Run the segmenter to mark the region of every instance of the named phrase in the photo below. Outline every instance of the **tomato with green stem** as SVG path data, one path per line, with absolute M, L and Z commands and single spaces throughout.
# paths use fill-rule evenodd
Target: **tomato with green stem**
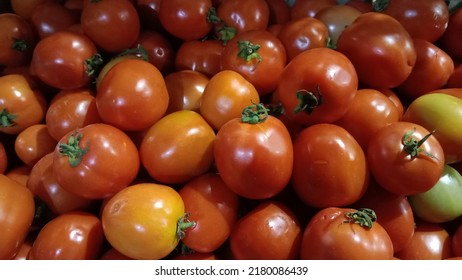
M 318 12 L 324 8 L 337 5 L 337 1 L 335 0 L 298 0 L 300 1 L 295 1 L 295 2 L 291 7 L 291 20 L 307 17 L 315 17 Z
M 27 65 L 30 61 L 34 47 L 35 47 L 36 41 L 35 35 L 32 27 L 30 23 L 20 15 L 11 13 L 0 14 L 0 29 L 2 30 L 2 34 L 0 37 L 0 65 L 7 66 L 18 66 Z
M 235 29 L 236 34 L 246 31 L 253 30 L 264 30 L 268 27 L 270 12 L 268 5 L 265 0 L 256 0 L 252 1 L 240 0 L 225 0 L 216 8 L 216 14 L 225 27 L 229 27 Z

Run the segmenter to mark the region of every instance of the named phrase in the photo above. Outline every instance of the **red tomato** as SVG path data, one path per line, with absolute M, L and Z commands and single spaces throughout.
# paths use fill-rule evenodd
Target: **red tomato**
M 252 30 L 265 30 L 267 27 L 269 22 L 270 10 L 266 0 L 255 0 L 251 1 L 243 0 L 223 0 L 216 10 L 216 14 L 226 27 L 230 27 L 235 29 L 236 33 Z
M 24 164 L 25 165 L 21 165 L 14 167 L 8 171 L 5 175 L 9 178 L 19 183 L 24 186 L 27 186 L 27 183 L 29 176 L 32 167 Z
M 317 13 L 321 10 L 326 7 L 337 5 L 337 1 L 335 0 L 297 0 L 291 7 L 291 18 L 292 20 L 307 17 L 315 17 Z
M 3 229 L 2 236 L 0 240 L 0 259 L 12 259 L 18 252 L 28 233 L 33 221 L 35 209 L 35 205 L 32 193 L 24 186 L 16 182 L 2 174 L 0 174 L 0 227 Z
M 451 241 L 453 256 L 456 257 L 462 257 L 462 225 L 459 225 L 456 230 L 452 236 Z
M 138 174 L 140 163 L 138 152 L 136 146 L 128 136 L 120 130 L 110 125 L 100 123 L 98 124 L 91 124 L 66 134 L 59 142 L 54 150 L 53 167 L 57 181 L 65 190 L 82 197 L 93 199 L 100 199 L 113 195 L 130 184 Z
M 216 168 L 226 185 L 233 191 L 242 197 L 253 199 L 263 199 L 273 197 L 285 188 L 290 180 L 293 162 L 293 147 L 291 137 L 286 127 L 278 118 L 268 115 L 265 107 L 259 103 L 248 107 L 243 110 L 241 118 L 234 118 L 223 125 L 218 132 L 214 144 L 214 156 Z
M 5 150 L 5 148 L 2 142 L 0 142 L 0 174 L 5 174 L 6 169 L 7 171 L 8 163 L 8 156 Z
M 240 218 L 234 227 L 229 240 L 232 254 L 235 259 L 248 259 L 261 260 L 265 259 L 274 260 L 292 260 L 297 259 L 299 254 L 302 230 L 300 225 L 294 213 L 286 205 L 272 201 L 265 201 L 260 203 L 251 211 Z
M 339 207 L 348 205 L 357 201 L 365 193 L 369 179 L 369 171 L 367 167 L 365 154 L 356 140 L 346 130 L 339 126 L 332 124 L 317 124 L 306 128 L 300 132 L 294 141 L 294 162 L 292 176 L 292 184 L 301 199 L 307 204 L 313 207 L 320 208 L 335 206 Z
M 136 0 L 136 9 L 137 9 L 141 24 L 141 27 L 150 30 L 161 30 L 162 28 L 159 17 L 159 13 L 160 5 L 161 0 Z
M 53 138 L 48 131 L 46 124 L 37 124 L 28 127 L 18 134 L 15 140 L 15 152 L 18 157 L 27 165 L 32 166 L 39 160 L 44 156 L 49 153 L 53 152 L 58 141 Z
M 401 195 L 408 195 L 415 194 L 427 191 L 437 183 L 443 172 L 445 162 L 443 149 L 438 140 L 426 129 L 422 126 L 411 122 L 398 121 L 385 126 L 372 136 L 369 142 L 367 153 L 367 158 L 371 173 L 380 185 L 387 190 L 393 193 Z
M 177 71 L 182 70 L 193 70 L 211 77 L 213 76 L 221 70 L 221 57 L 224 46 L 219 40 L 207 39 L 209 40 L 192 40 L 183 42 L 179 47 L 176 53 L 175 60 L 175 68 Z
M 11 7 L 14 12 L 22 17 L 26 19 L 30 19 L 34 9 L 41 4 L 54 1 L 55 0 L 30 0 L 26 1 L 22 0 L 11 0 Z
M 172 43 L 164 34 L 160 32 L 156 32 L 148 30 L 142 30 L 137 40 L 136 44 L 142 46 L 146 50 L 149 62 L 158 68 L 162 74 L 166 74 L 170 73 L 174 69 L 175 51 Z
M 393 258 L 393 245 L 391 240 L 385 229 L 376 220 L 375 213 L 369 209 L 357 209 L 329 207 L 321 210 L 313 217 L 305 228 L 303 233 L 300 256 L 301 259 L 334 260 L 364 260 L 368 259 L 377 260 L 388 260 Z
M 96 259 L 101 252 L 104 237 L 102 228 L 102 224 L 99 218 L 86 212 L 70 212 L 59 216 L 48 222 L 39 232 L 30 250 L 28 257 L 29 260 L 89 260 Z
M 0 28 L 2 32 L 0 36 L 0 65 L 7 66 L 18 66 L 27 65 L 31 59 L 33 50 L 36 42 L 35 35 L 31 25 L 27 20 L 17 14 L 9 13 L 0 14 Z
M 237 220 L 239 201 L 239 197 L 229 189 L 218 174 L 208 173 L 191 180 L 184 185 L 179 191 L 179 193 L 183 200 L 185 207 L 185 211 L 190 214 L 190 219 L 196 222 L 195 226 L 189 229 L 182 242 L 186 246 L 196 252 L 203 253 L 211 253 L 218 249 L 228 238 Z
M 56 32 L 65 30 L 73 25 L 78 24 L 80 21 L 79 14 L 75 13 L 66 7 L 62 4 L 58 2 L 49 2 L 42 4 L 38 5 L 33 11 L 31 15 L 30 21 L 35 30 L 36 33 L 39 38 L 42 39 Z
M 269 10 L 269 17 L 268 26 L 276 24 L 282 24 L 288 22 L 290 19 L 290 7 L 286 1 L 284 0 L 266 0 Z
M 96 103 L 99 115 L 104 122 L 126 131 L 140 131 L 148 128 L 160 119 L 165 113 L 168 106 L 169 98 L 164 79 L 161 73 L 155 66 L 150 63 L 140 59 L 125 59 L 113 66 L 107 73 L 101 81 L 96 96 Z
M 348 109 L 356 93 L 358 85 L 358 78 L 354 67 L 348 58 L 341 53 L 328 48 L 315 48 L 303 52 L 291 60 L 284 69 L 280 77 L 277 89 L 278 98 L 285 110 L 287 117 L 295 122 L 306 126 L 319 123 L 330 123 L 334 122 L 344 115 Z
M 462 25 L 462 9 L 459 8 L 453 12 L 450 16 L 448 24 L 446 30 L 441 38 L 439 42 L 439 46 L 454 59 L 462 59 L 462 32 L 460 32 Z
M 454 67 L 454 71 L 453 72 L 448 79 L 446 86 L 448 88 L 462 88 L 462 62 Z

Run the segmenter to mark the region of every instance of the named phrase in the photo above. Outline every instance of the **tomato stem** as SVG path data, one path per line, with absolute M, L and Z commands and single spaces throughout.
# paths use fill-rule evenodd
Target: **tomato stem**
M 11 47 L 13 47 L 11 48 L 20 52 L 23 52 L 27 50 L 29 46 L 28 46 L 27 42 L 23 39 L 15 38 L 13 38 L 14 41 Z
M 422 152 L 426 155 L 434 159 L 438 160 L 436 157 L 422 149 L 421 147 L 434 132 L 434 131 L 431 132 L 425 136 L 419 141 L 415 138 L 410 136 L 414 133 L 416 129 L 415 129 L 408 131 L 402 138 L 403 150 L 406 154 L 410 155 L 412 159 L 418 156 L 420 152 Z
M 219 18 L 216 12 L 216 8 L 215 7 L 211 7 L 207 13 L 207 20 L 208 22 L 213 24 L 217 24 L 222 22 L 221 18 Z
M 322 93 L 321 93 L 319 85 L 317 87 L 317 91 L 315 92 L 314 93 L 305 89 L 298 90 L 296 93 L 296 96 L 299 101 L 298 105 L 294 108 L 293 112 L 296 113 L 304 112 L 308 114 L 312 113 L 314 109 L 321 105 L 323 101 Z
M 371 229 L 373 225 L 373 222 L 377 221 L 377 217 L 375 212 L 371 209 L 365 208 L 360 208 L 355 212 L 349 212 L 345 213 L 346 220 L 343 222 L 348 223 L 354 223 L 358 224 L 363 227 L 366 227 L 367 229 Z
M 58 145 L 59 153 L 60 153 L 68 157 L 70 166 L 75 167 L 80 164 L 81 161 L 83 156 L 88 152 L 89 148 L 89 142 L 87 142 L 87 146 L 83 149 L 79 147 L 79 143 L 81 139 L 83 136 L 83 134 L 76 132 L 72 134 L 71 134 L 68 140 L 68 144 L 60 144 Z
M 372 6 L 373 11 L 377 12 L 381 12 L 388 8 L 389 2 L 389 0 L 370 0 L 370 2 Z
M 254 104 L 247 107 L 242 111 L 241 120 L 242 122 L 252 124 L 256 124 L 264 122 L 268 117 L 269 116 L 268 112 L 269 110 L 261 103 L 257 104 Z
M 88 76 L 91 77 L 95 77 L 96 75 L 102 67 L 104 63 L 101 54 L 97 53 L 90 58 L 89 58 L 84 61 L 85 67 L 86 68 L 85 70 Z
M 134 48 L 130 48 L 123 51 L 117 55 L 117 56 L 134 55 L 144 60 L 144 61 L 148 61 L 149 59 L 148 54 L 145 48 L 140 44 L 139 44 Z
M 194 227 L 196 224 L 196 222 L 194 221 L 189 221 L 190 214 L 191 213 L 187 212 L 178 220 L 177 225 L 176 233 L 178 240 L 182 240 L 185 236 L 185 231 L 190 228 Z
M 237 41 L 239 50 L 238 53 L 238 57 L 245 59 L 247 61 L 249 61 L 253 59 L 257 59 L 258 63 L 262 61 L 262 57 L 258 53 L 259 48 L 260 50 L 260 45 L 258 44 L 253 44 L 249 41 Z
M 10 114 L 6 108 L 4 108 L 0 113 L 0 127 L 11 127 L 15 125 L 16 124 L 12 121 L 16 118 L 16 115 Z

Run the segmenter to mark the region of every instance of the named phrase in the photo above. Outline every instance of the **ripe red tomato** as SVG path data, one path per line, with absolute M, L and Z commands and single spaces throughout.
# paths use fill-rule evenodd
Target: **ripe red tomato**
M 223 125 L 218 132 L 214 144 L 214 156 L 216 168 L 226 185 L 237 194 L 246 198 L 255 199 L 263 199 L 273 197 L 285 188 L 289 182 L 292 171 L 293 159 L 293 147 L 290 135 L 286 127 L 278 118 L 268 115 L 265 107 L 259 103 L 248 107 L 243 110 L 241 118 L 234 118 Z
M 460 64 L 455 65 L 453 73 L 452 72 L 450 76 L 448 79 L 446 86 L 448 88 L 462 88 L 462 63 L 458 63 Z
M 134 2 L 140 19 L 141 27 L 150 30 L 154 30 L 159 31 L 163 28 L 160 23 L 159 14 L 160 4 L 161 0 L 138 0 Z
M 439 46 L 454 59 L 458 59 L 458 60 L 462 59 L 462 32 L 460 32 L 462 25 L 462 9 L 459 8 L 453 12 L 450 16 L 448 24 L 446 29 L 444 33 L 439 42 Z
M 339 207 L 349 205 L 357 201 L 364 193 L 368 185 L 369 177 L 365 154 L 361 147 L 351 134 L 341 127 L 333 124 L 318 124 L 307 127 L 298 134 L 293 143 L 294 153 L 294 162 L 292 176 L 292 184 L 299 197 L 307 204 L 317 208 L 321 208 L 335 206 Z
M 55 148 L 58 141 L 53 138 L 48 131 L 46 124 L 37 124 L 28 127 L 18 134 L 15 139 L 15 143 L 14 147 L 16 155 L 21 161 L 30 166 L 32 166 L 44 156 L 52 152 Z
M 223 23 L 225 27 L 230 27 L 235 29 L 236 33 L 252 30 L 265 30 L 267 27 L 269 22 L 270 10 L 268 5 L 265 0 L 255 0 L 251 1 L 243 0 L 223 0 L 217 8 L 216 13 L 218 17 Z
M 274 260 L 293 260 L 298 258 L 300 247 L 302 230 L 298 220 L 290 208 L 280 203 L 272 201 L 263 201 L 252 210 L 239 219 L 233 230 L 229 239 L 232 256 L 236 259 L 248 259 L 261 260 L 265 259 Z
M 15 13 L 28 20 L 30 18 L 33 11 L 38 5 L 45 3 L 55 1 L 53 0 L 31 0 L 27 1 L 19 0 L 11 0 L 11 7 L 14 12 Z
M 385 126 L 372 136 L 369 142 L 367 153 L 367 159 L 371 173 L 380 185 L 387 190 L 393 193 L 401 195 L 408 195 L 415 194 L 427 191 L 437 183 L 443 172 L 445 162 L 443 149 L 438 140 L 424 127 L 415 123 L 401 121 L 397 121 Z
M 79 14 L 75 13 L 69 9 L 65 7 L 61 2 L 49 2 L 38 5 L 33 11 L 31 15 L 30 21 L 35 31 L 37 36 L 42 39 L 56 32 L 65 30 L 74 25 L 79 24 L 80 21 Z
M 92 214 L 85 212 L 70 212 L 58 216 L 50 221 L 41 229 L 33 243 L 28 255 L 28 260 L 91 260 L 97 258 L 101 252 L 104 238 L 101 220 Z
M 140 162 L 137 148 L 130 138 L 122 131 L 112 126 L 101 123 L 87 125 L 80 129 L 74 130 L 65 135 L 58 143 L 54 151 L 53 166 L 57 182 L 66 190 L 79 196 L 92 199 L 100 199 L 113 195 L 130 184 L 138 174 Z
M 173 71 L 174 67 L 175 53 L 174 47 L 171 41 L 167 37 L 164 33 L 147 30 L 142 30 L 136 42 L 136 46 L 132 47 L 142 46 L 146 50 L 149 62 L 158 68 L 162 74 L 166 75 Z
M 337 1 L 335 0 L 297 0 L 291 7 L 291 18 L 292 20 L 306 17 L 315 17 L 317 13 L 321 10 L 326 7 L 337 5 Z
M 462 257 L 462 225 L 459 225 L 456 230 L 452 236 L 451 241 L 453 256 L 456 257 Z
M 221 70 L 221 57 L 224 46 L 219 40 L 209 39 L 207 40 L 196 40 L 184 41 L 179 47 L 176 53 L 175 60 L 175 68 L 177 71 L 182 70 L 191 70 L 196 71 L 211 77 L 213 76 Z
M 36 41 L 34 32 L 30 23 L 18 14 L 8 13 L 0 14 L 0 30 L 2 30 L 2 34 L 0 36 L 0 65 L 7 66 L 18 66 L 27 65 L 31 59 L 33 50 L 35 46 Z
M 305 228 L 303 234 L 300 255 L 300 259 L 335 260 L 364 260 L 368 259 L 377 260 L 388 260 L 393 258 L 393 245 L 391 240 L 385 229 L 376 220 L 375 213 L 369 209 L 357 209 L 329 207 L 321 210 L 312 218 Z
M 266 0 L 269 10 L 269 16 L 268 27 L 275 24 L 282 24 L 288 22 L 290 19 L 290 7 L 286 1 L 284 0 Z
M 2 142 L 0 142 L 0 174 L 5 174 L 6 169 L 7 171 L 8 163 L 8 156 L 5 150 L 5 148 Z
M 349 107 L 356 93 L 358 85 L 358 78 L 354 67 L 348 58 L 341 53 L 328 48 L 314 48 L 301 53 L 290 61 L 283 70 L 279 80 L 277 90 L 278 98 L 285 110 L 286 117 L 304 126 L 320 123 L 331 123 L 337 120 L 345 114 Z

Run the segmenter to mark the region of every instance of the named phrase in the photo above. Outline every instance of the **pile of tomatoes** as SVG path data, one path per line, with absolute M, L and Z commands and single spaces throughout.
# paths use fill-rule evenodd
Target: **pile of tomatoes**
M 285 1 L 281 0 L 64 0 L 0 1 L 0 229 L 0 259 L 455 259 L 462 258 L 462 17 L 461 1 L 425 0 L 356 1 L 314 0 Z

